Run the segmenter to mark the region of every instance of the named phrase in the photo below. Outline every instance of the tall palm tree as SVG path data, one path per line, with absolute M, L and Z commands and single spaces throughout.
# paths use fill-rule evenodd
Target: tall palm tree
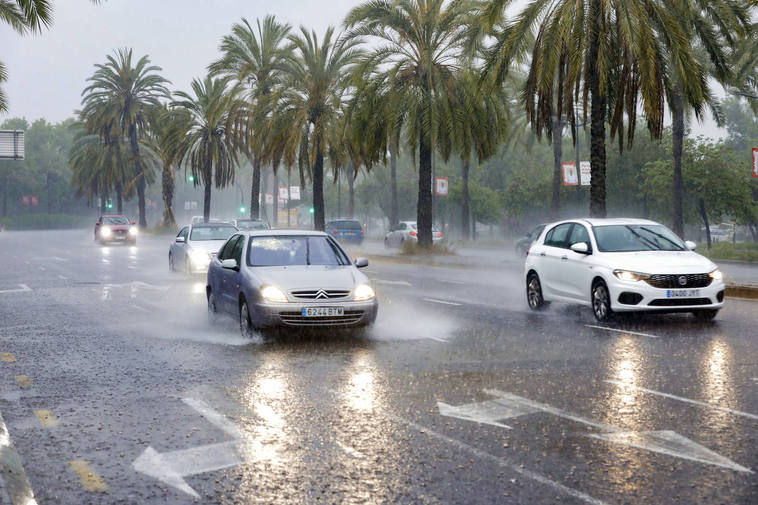
M 266 127 L 265 123 L 271 111 L 272 103 L 266 99 L 280 82 L 283 64 L 288 49 L 283 45 L 291 28 L 289 24 L 278 23 L 274 16 L 268 15 L 263 21 L 257 20 L 255 30 L 246 18 L 242 18 L 242 22 L 233 25 L 231 34 L 223 37 L 220 48 L 222 57 L 208 66 L 211 74 L 229 76 L 248 89 L 247 99 L 250 109 L 247 139 L 252 159 L 253 173 L 251 190 L 250 217 L 258 220 L 260 213 L 259 203 L 261 178 L 261 166 L 267 139 L 263 133 Z
M 625 121 L 629 123 L 627 144 L 633 141 L 639 98 L 651 134 L 658 139 L 662 133 L 666 90 L 674 65 L 681 78 L 684 94 L 700 115 L 707 95 L 707 83 L 703 68 L 696 60 L 685 30 L 674 11 L 674 0 L 536 0 L 527 5 L 512 22 L 503 21 L 504 12 L 512 0 L 488 0 L 482 12 L 482 20 L 496 40 L 487 52 L 486 76 L 496 83 L 502 82 L 514 63 L 528 54 L 531 58 L 524 94 L 527 114 L 536 132 L 553 130 L 552 116 L 567 116 L 568 123 L 575 124 L 574 112 L 575 104 L 582 103 L 585 116 L 590 110 L 591 158 L 590 216 L 603 218 L 606 214 L 606 121 L 610 124 L 612 138 L 618 135 L 621 149 L 623 144 Z M 530 37 L 533 26 L 537 26 L 536 37 Z M 502 29 L 495 26 L 496 22 L 504 22 Z
M 239 97 L 239 88 L 231 87 L 231 77 L 213 78 L 208 76 L 202 81 L 194 79 L 191 84 L 193 95 L 180 91 L 174 94 L 178 99 L 172 102 L 172 107 L 183 109 L 189 116 L 187 132 L 181 141 L 178 154 L 179 164 L 192 171 L 195 186 L 201 182 L 204 186 L 204 222 L 208 222 L 210 217 L 212 185 L 221 188 L 233 183 L 239 154 L 242 144 L 240 137 L 240 123 L 245 104 Z
M 292 132 L 290 140 L 299 140 L 302 164 L 309 168 L 313 185 L 314 227 L 318 230 L 324 231 L 325 217 L 323 191 L 325 154 L 330 144 L 338 142 L 338 124 L 346 89 L 350 81 L 351 68 L 363 54 L 356 48 L 358 41 L 339 42 L 334 35 L 334 28 L 329 26 L 321 42 L 315 33 L 301 27 L 299 35 L 289 35 L 292 52 L 286 59 L 285 78 L 281 100 L 283 113 L 292 120 L 286 127 Z
M 115 56 L 108 55 L 106 64 L 96 64 L 96 72 L 87 80 L 91 83 L 83 92 L 83 111 L 86 115 L 91 108 L 104 109 L 128 140 L 131 152 L 138 197 L 139 224 L 142 228 L 147 226 L 145 211 L 146 166 L 140 152 L 140 139 L 146 137 L 148 128 L 148 118 L 151 108 L 160 107 L 160 99 L 169 97 L 169 92 L 165 85 L 169 82 L 159 74 L 162 68 L 151 65 L 148 56 L 143 56 L 133 65 L 132 49 L 123 49 L 115 50 Z
M 344 23 L 349 30 L 346 40 L 365 40 L 377 43 L 365 59 L 364 66 L 379 72 L 387 71 L 400 98 L 397 106 L 407 112 L 406 124 L 411 152 L 419 151 L 419 173 L 417 219 L 419 246 L 429 248 L 432 244 L 432 155 L 436 141 L 435 135 L 440 119 L 439 113 L 445 109 L 435 103 L 445 97 L 454 78 L 454 73 L 467 38 L 467 23 L 473 11 L 473 3 L 464 1 L 426 0 L 370 0 L 349 11 Z

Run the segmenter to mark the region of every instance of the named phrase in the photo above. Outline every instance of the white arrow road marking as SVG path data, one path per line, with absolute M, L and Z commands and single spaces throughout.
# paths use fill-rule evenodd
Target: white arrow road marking
M 238 427 L 225 416 L 214 409 L 204 401 L 195 399 L 190 397 L 184 397 L 182 401 L 202 415 L 209 422 L 236 439 L 242 438 L 242 434 Z
M 9 433 L 3 419 L 0 413 L 0 491 L 5 489 L 8 494 L 0 493 L 0 500 L 5 496 L 8 496 L 12 505 L 37 505 L 34 494 L 19 457 L 10 438 Z
M 586 436 L 598 439 L 630 446 L 681 458 L 722 467 L 741 472 L 754 473 L 750 469 L 742 466 L 672 431 L 624 432 L 616 427 L 599 423 L 554 407 L 498 390 L 487 389 L 485 393 L 498 397 L 508 404 L 515 407 L 524 406 L 599 429 L 605 433 L 598 435 L 591 434 Z
M 500 399 L 497 399 L 488 401 L 455 406 L 450 405 L 443 402 L 437 402 L 438 408 L 441 415 L 495 426 L 510 429 L 511 427 L 497 421 L 532 413 L 540 411 L 527 406 L 510 404 Z
M 586 324 L 585 326 L 590 328 L 601 329 L 609 331 L 632 335 L 641 336 L 649 338 L 654 338 L 656 339 L 661 337 L 654 335 L 650 334 L 619 329 L 602 326 Z
M 715 405 L 700 401 L 682 397 L 641 387 L 623 383 L 623 382 L 612 380 L 605 380 L 604 382 L 616 385 L 624 388 L 636 390 L 655 395 L 708 408 L 727 412 L 735 415 L 757 420 L 758 420 L 758 415 L 731 409 Z
M 29 292 L 33 290 L 30 288 L 25 284 L 18 284 L 19 288 L 20 289 L 0 290 L 0 294 L 9 293 Z

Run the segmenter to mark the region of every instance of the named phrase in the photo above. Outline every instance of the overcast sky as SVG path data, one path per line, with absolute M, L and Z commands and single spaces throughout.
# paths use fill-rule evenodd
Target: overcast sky
M 302 25 L 315 29 L 321 35 L 330 24 L 340 27 L 349 9 L 359 4 L 358 0 L 110 0 L 94 6 L 87 0 L 56 0 L 54 26 L 38 35 L 22 37 L 0 22 L 0 59 L 8 68 L 9 78 L 4 87 L 10 103 L 10 111 L 5 117 L 26 117 L 29 121 L 43 117 L 54 123 L 70 117 L 80 105 L 82 91 L 95 63 L 104 62 L 107 54 L 120 47 L 132 47 L 137 57 L 148 54 L 153 64 L 163 67 L 162 75 L 171 81 L 173 89 L 189 90 L 191 79 L 206 75 L 206 66 L 218 57 L 218 42 L 242 16 L 252 21 L 272 13 L 281 21 L 290 23 L 295 27 Z M 694 132 L 714 136 L 724 135 L 710 121 L 703 125 L 695 125 Z M 524 4 L 527 0 L 517 0 L 515 4 Z

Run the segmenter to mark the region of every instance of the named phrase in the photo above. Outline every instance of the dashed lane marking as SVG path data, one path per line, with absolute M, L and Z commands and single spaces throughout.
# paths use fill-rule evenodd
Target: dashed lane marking
M 132 304 L 132 307 L 138 310 L 145 312 L 149 312 L 151 311 L 147 309 L 138 305 L 134 304 Z
M 656 339 L 661 337 L 655 335 L 644 333 L 612 328 L 604 326 L 592 325 L 587 324 L 585 326 L 590 328 L 601 329 L 613 332 L 639 336 L 650 338 L 654 338 Z
M 15 357 L 12 353 L 11 353 L 4 352 L 0 353 L 0 358 L 3 362 L 12 363 L 17 361 Z
M 25 388 L 31 387 L 32 383 L 32 381 L 30 377 L 25 375 L 18 375 L 14 377 L 18 383 L 20 387 Z
M 466 285 L 467 283 L 462 281 L 443 279 L 441 279 L 440 282 L 445 283 L 459 285 Z
M 443 339 L 438 337 L 430 336 L 428 336 L 425 338 L 440 342 L 444 343 L 448 343 L 448 340 Z
M 14 293 L 29 292 L 33 290 L 28 286 L 25 284 L 18 284 L 19 288 L 19 289 L 0 290 L 0 294 L 10 293 Z
M 68 280 L 68 277 L 67 277 L 63 275 L 58 275 L 58 278 L 62 280 Z
M 104 481 L 96 472 L 88 461 L 84 460 L 73 460 L 68 462 L 69 467 L 80 477 L 80 483 L 85 490 L 89 492 L 105 492 L 109 489 Z
M 47 428 L 51 428 L 59 426 L 59 421 L 55 415 L 50 410 L 44 409 L 39 409 L 33 411 L 39 422 L 42 427 Z
M 0 490 L 5 489 L 12 505 L 37 505 L 34 494 L 19 457 L 12 442 L 8 430 L 0 413 Z M 0 499 L 6 494 L 2 493 Z
M 442 300 L 427 298 L 423 298 L 420 300 L 428 302 L 452 306 L 462 306 L 462 304 L 460 303 L 453 302 Z
M 413 285 L 406 281 L 397 281 L 389 280 L 377 279 L 373 279 L 373 282 L 381 284 L 392 285 L 405 286 L 409 287 Z
M 640 391 L 654 395 L 663 397 L 708 408 L 726 412 L 751 419 L 758 420 L 758 415 L 753 414 L 720 406 L 715 405 L 700 401 L 682 397 L 667 393 L 657 391 L 613 380 L 605 380 L 604 382 L 612 384 L 629 389 Z

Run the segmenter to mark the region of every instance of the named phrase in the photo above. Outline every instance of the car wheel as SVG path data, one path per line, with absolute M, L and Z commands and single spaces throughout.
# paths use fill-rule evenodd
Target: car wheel
M 693 314 L 696 319 L 703 321 L 708 321 L 714 319 L 718 313 L 718 310 L 708 309 L 703 309 L 705 310 L 694 311 Z
M 613 312 L 611 308 L 610 295 L 607 286 L 604 281 L 599 280 L 594 283 L 591 292 L 591 299 L 593 312 L 597 321 L 601 322 L 605 322 L 612 318 Z
M 252 338 L 253 334 L 253 327 L 247 303 L 243 301 L 240 306 L 239 320 L 241 336 L 244 338 Z
M 213 326 L 217 323 L 219 314 L 217 308 L 214 294 L 211 292 L 208 296 L 208 303 L 207 307 L 208 321 L 209 325 Z
M 189 276 L 192 274 L 191 267 L 189 259 L 185 256 L 184 265 L 184 270 L 185 274 Z
M 528 276 L 526 288 L 528 304 L 531 310 L 539 310 L 545 307 L 546 303 L 542 294 L 541 285 L 538 275 L 533 272 Z
M 175 267 L 173 255 L 170 252 L 168 256 L 169 267 L 170 271 L 174 272 L 176 270 Z

